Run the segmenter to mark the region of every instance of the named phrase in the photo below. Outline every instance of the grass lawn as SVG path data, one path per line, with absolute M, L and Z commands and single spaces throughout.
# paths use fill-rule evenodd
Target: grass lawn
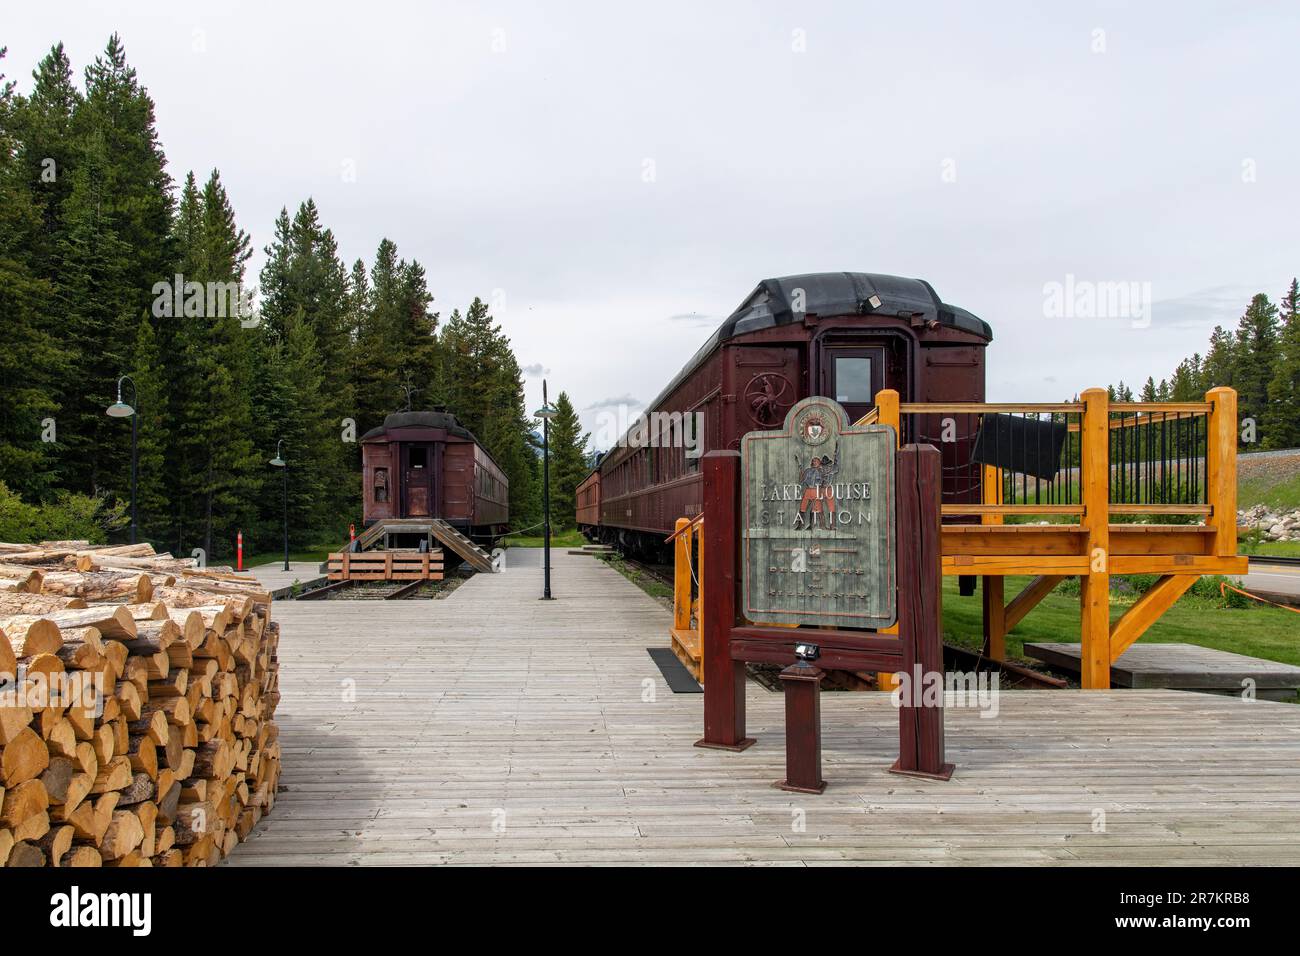
M 578 548 L 591 543 L 578 531 L 574 529 L 559 531 L 552 529 L 551 540 L 551 548 Z M 544 541 L 541 535 L 506 536 L 501 542 L 501 547 L 544 547 Z
M 1245 509 L 1257 504 L 1263 504 L 1274 510 L 1292 510 L 1300 507 L 1300 456 L 1250 460 L 1250 456 L 1239 456 L 1238 508 Z
M 1244 554 L 1266 556 L 1300 557 L 1300 541 L 1254 541 L 1244 535 L 1239 541 L 1239 551 Z
M 1300 666 L 1300 614 L 1263 605 L 1240 609 L 1219 608 L 1213 601 L 1189 595 L 1181 599 L 1144 634 L 1141 641 L 1156 643 L 1187 643 Z M 1008 657 L 1024 661 L 1023 646 L 1025 642 L 1079 642 L 1079 597 L 1058 592 L 1053 590 L 1006 638 Z M 958 645 L 979 649 L 982 644 L 981 600 L 978 591 L 970 598 L 959 597 L 956 577 L 944 576 L 944 639 Z M 1112 595 L 1112 618 L 1118 618 L 1133 602 L 1133 597 Z M 1009 602 L 1030 579 L 1026 577 L 1007 577 L 1006 598 Z

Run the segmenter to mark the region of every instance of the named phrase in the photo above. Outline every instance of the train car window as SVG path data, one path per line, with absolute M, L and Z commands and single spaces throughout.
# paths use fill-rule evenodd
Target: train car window
M 844 405 L 871 404 L 874 396 L 872 358 L 863 356 L 836 356 L 835 361 L 834 378 L 835 400 Z
M 409 465 L 412 469 L 425 468 L 427 463 L 427 449 L 418 447 L 414 447 L 409 449 Z

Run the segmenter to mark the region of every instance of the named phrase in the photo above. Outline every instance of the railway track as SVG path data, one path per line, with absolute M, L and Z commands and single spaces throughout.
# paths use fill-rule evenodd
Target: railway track
M 619 554 L 618 556 L 626 565 L 670 587 L 674 585 L 674 568 L 670 565 L 653 565 Z
M 425 600 L 434 598 L 441 582 L 418 580 L 409 582 L 393 581 L 377 581 L 371 582 L 347 580 L 332 583 L 299 595 L 298 600 Z
M 1259 556 L 1251 555 L 1249 558 L 1251 566 L 1300 567 L 1300 557 L 1282 556 L 1271 555 Z

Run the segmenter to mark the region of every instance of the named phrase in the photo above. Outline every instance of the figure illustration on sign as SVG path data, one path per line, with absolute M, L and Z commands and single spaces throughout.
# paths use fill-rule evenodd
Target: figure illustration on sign
M 813 456 L 808 466 L 804 467 L 796 455 L 795 460 L 800 472 L 800 483 L 802 490 L 799 513 L 806 528 L 818 523 L 824 528 L 833 528 L 835 518 L 835 502 L 832 482 L 839 470 L 839 461 L 832 455 Z

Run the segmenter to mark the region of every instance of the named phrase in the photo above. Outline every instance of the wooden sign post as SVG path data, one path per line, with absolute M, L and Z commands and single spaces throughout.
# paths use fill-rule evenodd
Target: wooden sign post
M 900 755 L 892 771 L 948 779 L 953 766 L 944 762 L 942 692 L 937 703 L 921 694 L 926 682 L 943 681 L 939 534 L 941 481 L 939 452 L 931 446 L 909 445 L 895 453 L 894 430 L 886 426 L 850 427 L 842 409 L 829 399 L 814 396 L 790 409 L 783 431 L 751 433 L 742 441 L 742 452 L 716 451 L 704 455 L 704 546 L 710 562 L 710 587 L 703 611 L 703 639 L 708 666 L 704 695 L 704 736 L 696 746 L 742 751 L 755 742 L 745 734 L 745 661 L 792 665 L 796 643 L 817 644 L 821 670 L 904 672 L 900 713 Z M 787 728 L 791 748 L 818 748 L 816 770 L 803 770 L 797 784 L 820 783 L 819 707 L 793 706 L 799 726 Z M 898 620 L 898 638 L 875 632 Z M 774 627 L 789 622 L 813 627 Z

